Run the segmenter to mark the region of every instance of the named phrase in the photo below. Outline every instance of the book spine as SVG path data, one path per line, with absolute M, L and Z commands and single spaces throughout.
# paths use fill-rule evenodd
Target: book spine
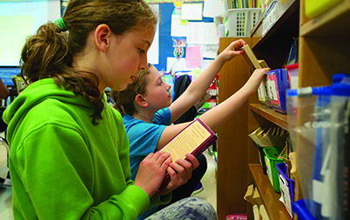
M 198 120 L 203 126 L 204 127 L 205 127 L 207 131 L 208 129 L 208 131 L 211 135 L 215 135 L 215 133 L 209 128 L 210 127 L 206 125 L 203 121 L 198 118 L 195 120 Z

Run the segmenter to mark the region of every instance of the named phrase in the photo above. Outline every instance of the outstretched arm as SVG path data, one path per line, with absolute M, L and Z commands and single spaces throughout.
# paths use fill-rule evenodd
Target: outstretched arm
M 206 91 L 224 64 L 228 61 L 232 59 L 237 55 L 244 53 L 239 49 L 246 44 L 243 40 L 238 40 L 233 42 L 223 51 L 218 56 L 209 66 L 208 68 L 204 70 L 202 74 L 193 81 L 186 90 L 170 107 L 172 113 L 172 117 L 171 122 L 174 122 L 176 120 L 192 106 L 199 100 L 203 97 Z
M 252 75 L 244 86 L 239 90 L 217 106 L 200 116 L 200 119 L 208 125 L 212 130 L 216 132 L 220 124 L 227 120 L 235 114 L 244 104 L 248 100 L 249 96 L 255 92 L 258 88 L 262 80 L 266 73 L 270 69 L 266 68 L 264 69 L 258 69 L 254 71 Z
M 217 131 L 220 124 L 234 115 L 244 104 L 248 100 L 249 96 L 255 92 L 258 88 L 264 76 L 269 69 L 265 67 L 265 69 L 256 69 L 252 75 L 243 87 L 238 91 L 232 95 L 222 103 L 200 116 L 200 119 L 210 127 L 213 131 Z M 167 126 L 164 130 L 158 143 L 158 148 L 160 149 L 172 138 L 187 125 L 191 122 Z

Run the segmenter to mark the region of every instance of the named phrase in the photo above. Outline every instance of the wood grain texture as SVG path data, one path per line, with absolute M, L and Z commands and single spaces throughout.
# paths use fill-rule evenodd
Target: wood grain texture
M 217 187 L 217 206 L 219 219 L 225 219 L 226 215 L 234 213 L 246 213 L 246 202 L 243 198 L 247 187 L 247 179 L 248 171 L 247 167 L 248 161 L 248 151 L 247 147 L 248 143 L 248 117 L 249 105 L 247 102 L 231 119 L 226 121 L 218 130 L 218 164 Z M 248 65 L 242 56 L 240 56 L 225 64 L 220 73 L 219 101 L 222 102 L 242 87 L 248 79 L 251 73 Z M 239 38 L 221 38 L 220 43 L 220 47 L 221 51 L 233 41 Z M 250 43 L 250 38 L 243 38 L 249 45 Z
M 279 200 L 281 196 L 281 194 L 274 192 L 271 184 L 269 180 L 267 175 L 263 174 L 262 166 L 259 164 L 249 164 L 249 167 L 255 183 L 256 188 L 257 187 L 270 220 L 286 220 L 291 219 L 291 218 L 284 206 Z

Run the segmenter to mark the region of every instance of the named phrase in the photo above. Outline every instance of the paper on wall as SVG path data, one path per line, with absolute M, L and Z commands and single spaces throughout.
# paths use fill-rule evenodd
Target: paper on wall
M 148 62 L 155 65 L 155 64 L 159 64 L 159 18 L 160 20 L 159 16 L 158 17 L 158 21 L 155 35 L 152 43 L 150 48 L 149 49 L 147 54 L 147 58 Z M 151 7 L 157 14 L 158 15 L 159 15 L 159 6 L 158 4 L 152 4 Z
M 201 64 L 201 48 L 198 44 L 197 46 L 188 46 L 186 49 L 186 68 L 199 68 Z
M 203 38 L 204 36 L 203 44 L 216 44 L 218 43 L 217 30 L 217 29 L 214 23 L 213 22 L 211 23 L 203 23 Z
M 203 45 L 203 57 L 206 58 L 214 58 L 212 59 L 216 58 L 217 54 L 218 47 L 216 46 L 218 45 Z
M 171 57 L 167 57 L 167 71 L 165 72 L 170 72 L 175 73 L 177 71 L 181 71 L 186 70 L 186 63 L 185 58 L 179 58 Z
M 216 17 L 220 16 L 225 13 L 226 10 L 225 9 L 224 2 L 221 0 L 206 0 L 204 3 L 203 16 L 206 17 Z
M 173 12 L 171 19 L 171 36 L 186 36 L 187 34 L 188 22 L 183 22 L 181 19 L 181 14 L 174 14 Z
M 187 44 L 217 44 L 217 37 L 215 24 L 213 22 L 209 23 L 201 22 L 190 22 L 188 23 L 187 34 Z
M 182 16 L 182 20 L 202 20 L 203 3 L 185 3 L 187 4 L 182 4 L 182 10 L 181 12 Z
M 188 23 L 187 34 L 187 44 L 202 44 L 202 22 L 190 22 Z

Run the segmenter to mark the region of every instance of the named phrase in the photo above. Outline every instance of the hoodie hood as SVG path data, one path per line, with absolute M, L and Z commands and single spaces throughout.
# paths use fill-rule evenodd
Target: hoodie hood
M 19 96 L 7 107 L 3 115 L 3 120 L 8 126 L 7 130 L 8 140 L 11 140 L 14 130 L 18 124 L 24 117 L 30 109 L 47 99 L 55 99 L 61 101 L 65 103 L 74 105 L 78 105 L 82 107 L 91 108 L 91 103 L 83 97 L 75 95 L 72 91 L 68 91 L 63 88 L 58 87 L 52 78 L 40 80 L 31 84 L 25 89 L 21 92 Z

